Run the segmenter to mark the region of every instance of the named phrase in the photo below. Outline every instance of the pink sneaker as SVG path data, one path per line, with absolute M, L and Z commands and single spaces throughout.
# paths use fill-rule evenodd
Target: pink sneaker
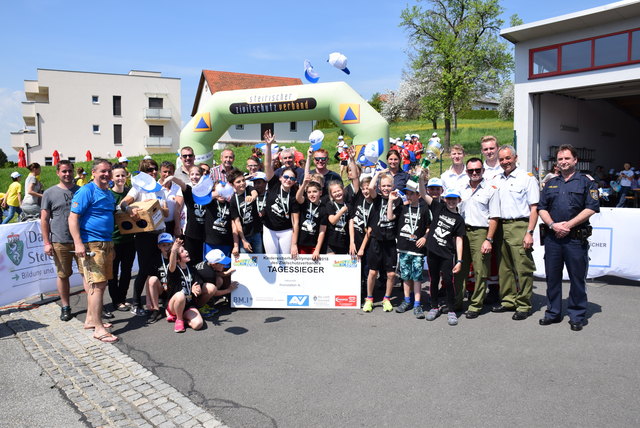
M 176 319 L 175 321 L 174 332 L 178 333 L 182 333 L 186 331 L 185 325 L 183 320 L 180 319 Z
M 175 322 L 177 318 L 175 314 L 173 314 L 167 309 L 165 310 L 166 314 L 166 317 L 167 321 L 171 323 L 171 322 Z

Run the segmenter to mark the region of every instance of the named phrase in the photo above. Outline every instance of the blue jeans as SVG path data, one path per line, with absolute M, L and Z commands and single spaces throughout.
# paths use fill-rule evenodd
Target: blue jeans
M 264 249 L 262 239 L 262 233 L 256 233 L 249 236 L 245 236 L 245 238 L 250 244 L 252 248 L 252 253 L 257 253 L 259 254 L 264 253 Z M 243 253 L 248 253 L 241 244 L 240 246 L 240 252 Z
M 627 186 L 622 186 L 620 189 L 619 196 L 619 200 L 616 206 L 616 208 L 623 207 L 625 207 L 624 206 L 626 202 L 626 197 L 631 188 Z
M 10 222 L 16 214 L 20 214 L 22 213 L 22 209 L 20 207 L 8 206 L 7 216 L 2 223 L 2 224 L 6 224 Z

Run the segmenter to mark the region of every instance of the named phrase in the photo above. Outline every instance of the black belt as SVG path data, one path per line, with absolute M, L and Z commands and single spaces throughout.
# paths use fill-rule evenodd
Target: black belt
M 527 217 L 522 217 L 524 218 L 510 219 L 502 219 L 502 223 L 506 224 L 511 223 L 523 221 L 529 221 L 529 218 Z
M 466 231 L 486 230 L 488 230 L 488 227 L 473 226 L 467 225 L 465 227 Z

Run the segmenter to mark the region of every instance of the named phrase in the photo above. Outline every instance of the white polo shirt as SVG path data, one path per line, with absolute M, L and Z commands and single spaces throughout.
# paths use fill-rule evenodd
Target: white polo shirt
M 528 218 L 530 215 L 530 205 L 538 204 L 540 196 L 539 185 L 533 174 L 525 171 L 517 167 L 507 176 L 502 173 L 496 177 L 494 184 L 498 186 L 498 190 L 500 201 L 500 217 L 503 219 L 509 219 Z
M 500 200 L 496 186 L 483 179 L 475 190 L 471 188 L 469 182 L 461 191 L 461 202 L 459 206 L 460 212 L 464 219 L 466 225 L 476 227 L 488 227 L 490 218 L 500 218 Z
M 483 174 L 483 178 L 488 181 L 492 181 L 503 172 L 503 170 L 498 161 L 495 166 L 491 167 L 487 165 L 486 161 L 482 163 L 485 170 Z
M 443 182 L 445 191 L 448 189 L 453 189 L 460 190 L 467 185 L 469 180 L 468 175 L 465 167 L 461 174 L 457 174 L 451 167 L 441 174 L 441 178 Z

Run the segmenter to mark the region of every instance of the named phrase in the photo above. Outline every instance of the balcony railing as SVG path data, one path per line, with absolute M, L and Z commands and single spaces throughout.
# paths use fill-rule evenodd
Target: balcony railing
M 145 120 L 170 120 L 172 116 L 171 109 L 157 108 L 144 108 L 144 116 Z
M 17 150 L 25 148 L 27 143 L 28 143 L 30 147 L 34 147 L 38 145 L 37 135 L 35 131 L 19 131 L 15 132 L 11 132 L 11 147 Z
M 26 126 L 35 126 L 36 111 L 34 102 L 22 102 L 22 116 Z
M 145 147 L 168 147 L 172 146 L 173 141 L 172 137 L 145 137 Z

